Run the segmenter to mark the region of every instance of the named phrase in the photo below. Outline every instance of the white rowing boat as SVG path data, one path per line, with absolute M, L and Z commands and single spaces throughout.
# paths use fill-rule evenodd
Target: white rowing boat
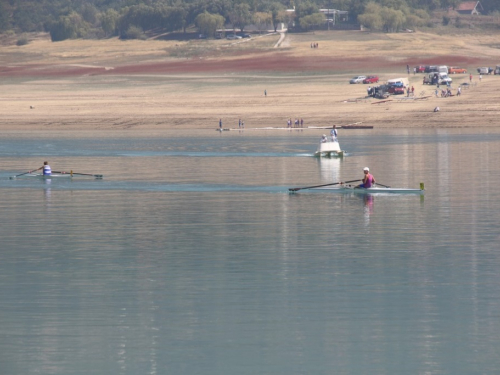
M 342 157 L 344 156 L 344 152 L 340 147 L 339 143 L 340 142 L 336 141 L 329 140 L 325 142 L 320 142 L 318 146 L 316 153 L 315 151 L 315 156 L 318 157 L 326 156 L 331 157 Z
M 68 172 L 54 172 L 49 175 L 45 175 L 41 173 L 30 172 L 26 173 L 16 176 L 10 177 L 10 179 L 22 178 L 26 178 L 49 179 L 69 179 L 77 177 L 92 177 L 98 179 L 102 179 L 104 175 L 94 174 L 88 174 Z
M 324 186 L 311 188 L 310 190 L 326 191 L 330 192 L 341 193 L 368 194 L 423 194 L 424 192 L 423 184 L 421 184 L 421 189 L 403 188 L 394 188 L 388 187 L 376 186 L 369 188 L 357 188 L 356 186 L 350 185 Z

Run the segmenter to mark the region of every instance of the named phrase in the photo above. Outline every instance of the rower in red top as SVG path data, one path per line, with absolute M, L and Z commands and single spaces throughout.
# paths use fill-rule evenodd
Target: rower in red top
M 369 188 L 373 186 L 376 182 L 373 176 L 369 173 L 369 169 L 370 168 L 366 167 L 364 169 L 364 174 L 363 183 L 359 185 L 358 184 L 358 188 Z

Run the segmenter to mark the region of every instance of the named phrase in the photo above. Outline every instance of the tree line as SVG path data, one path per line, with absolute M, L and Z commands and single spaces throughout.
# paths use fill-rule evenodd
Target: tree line
M 73 38 L 104 38 L 117 35 L 123 38 L 145 38 L 145 31 L 157 29 L 165 32 L 178 31 L 186 32 L 188 28 L 195 27 L 202 33 L 210 37 L 215 35 L 216 30 L 228 25 L 235 30 L 243 31 L 245 27 L 251 24 L 263 30 L 270 26 L 276 29 L 280 22 L 299 30 L 307 30 L 324 27 L 327 21 L 325 15 L 318 10 L 323 8 L 349 11 L 349 20 L 358 21 L 370 29 L 393 32 L 406 28 L 412 28 L 429 24 L 430 14 L 433 10 L 451 7 L 457 7 L 461 0 L 209 0 L 16 0 L 0 0 L 0 34 L 7 31 L 17 33 L 41 31 L 49 31 L 53 42 Z M 496 0 L 482 0 L 482 5 L 489 12 L 499 12 L 500 2 Z M 294 8 L 294 12 L 286 11 Z

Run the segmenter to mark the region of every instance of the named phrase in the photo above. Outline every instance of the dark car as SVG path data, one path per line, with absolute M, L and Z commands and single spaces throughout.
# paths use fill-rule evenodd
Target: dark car
M 425 71 L 423 72 L 427 73 L 436 72 L 438 71 L 438 67 L 436 66 L 425 66 Z
M 386 85 L 380 85 L 378 86 L 373 86 L 370 91 L 369 95 L 375 98 L 380 99 L 385 99 L 389 97 L 388 88 L 388 86 Z
M 243 38 L 251 38 L 251 35 L 247 33 L 238 33 L 237 35 L 241 36 Z
M 363 80 L 363 84 L 367 84 L 376 83 L 379 81 L 379 77 L 377 76 L 368 76 Z

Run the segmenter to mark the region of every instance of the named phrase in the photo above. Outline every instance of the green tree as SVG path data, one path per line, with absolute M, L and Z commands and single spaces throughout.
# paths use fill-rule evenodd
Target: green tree
M 195 23 L 198 28 L 200 32 L 206 35 L 214 36 L 217 29 L 222 28 L 224 24 L 224 17 L 218 14 L 212 14 L 205 12 L 198 15 L 195 20 Z
M 17 4 L 13 9 L 13 17 L 12 22 L 16 29 L 23 31 L 29 32 L 36 31 L 43 29 L 43 24 L 47 19 L 45 12 L 41 9 L 40 5 L 35 3 L 29 2 L 21 4 Z
M 428 24 L 430 18 L 428 13 L 424 10 L 422 9 L 418 9 L 413 12 L 413 13 L 406 15 L 406 20 L 405 25 L 410 28 L 414 28 L 419 26 L 423 26 L 427 24 Z
M 84 21 L 90 24 L 95 25 L 97 24 L 99 15 L 99 12 L 95 6 L 91 4 L 87 3 L 82 5 L 80 13 Z
M 322 13 L 314 13 L 310 15 L 307 15 L 299 19 L 299 21 L 301 28 L 305 30 L 309 30 L 313 28 L 317 28 L 322 25 L 324 25 L 326 21 L 326 16 Z
M 318 12 L 320 10 L 319 9 L 317 5 L 309 1 L 305 2 L 303 2 L 298 5 L 295 10 L 295 17 L 300 20 L 300 19 L 304 17 L 304 16 L 311 15 Z
M 460 0 L 441 0 L 441 4 L 440 4 L 442 8 L 447 8 L 452 7 L 450 8 L 456 9 L 462 1 Z
M 106 36 L 108 36 L 115 35 L 117 27 L 117 23 L 119 18 L 119 14 L 116 10 L 112 9 L 108 9 L 108 10 L 101 14 L 100 18 L 101 26 Z
M 400 10 L 396 10 L 391 8 L 383 7 L 381 14 L 383 25 L 384 31 L 389 32 L 396 32 L 402 29 L 402 26 L 406 20 L 404 13 Z
M 173 31 L 183 29 L 185 30 L 186 24 L 186 19 L 188 13 L 186 7 L 177 6 L 175 7 L 168 7 L 164 16 L 163 23 L 163 28 L 169 31 Z
M 247 24 L 251 23 L 252 17 L 250 10 L 250 6 L 246 3 L 242 3 L 234 6 L 233 10 L 229 14 L 229 18 L 234 30 L 235 29 L 238 28 L 243 32 L 244 28 Z
M 277 30 L 277 28 L 280 23 L 285 22 L 285 19 L 284 14 L 286 11 L 286 9 L 282 4 L 278 3 L 274 3 L 270 5 L 271 19 L 275 33 Z
M 11 10 L 10 6 L 6 0 L 0 0 L 0 32 L 10 29 L 10 18 Z
M 362 25 L 374 31 L 377 30 L 381 30 L 383 26 L 383 22 L 381 14 L 383 8 L 378 4 L 374 2 L 371 2 L 366 5 L 364 13 L 358 16 L 358 22 Z
M 272 17 L 271 13 L 265 12 L 255 12 L 253 16 L 253 22 L 256 26 L 258 28 L 259 32 L 265 31 L 268 24 L 272 23 Z
M 71 15 L 59 17 L 59 19 L 50 26 L 50 31 L 51 39 L 53 42 L 76 38 L 78 35 L 78 30 L 77 30 L 79 22 L 75 23 L 74 20 L 80 17 L 80 16 L 73 12 Z

